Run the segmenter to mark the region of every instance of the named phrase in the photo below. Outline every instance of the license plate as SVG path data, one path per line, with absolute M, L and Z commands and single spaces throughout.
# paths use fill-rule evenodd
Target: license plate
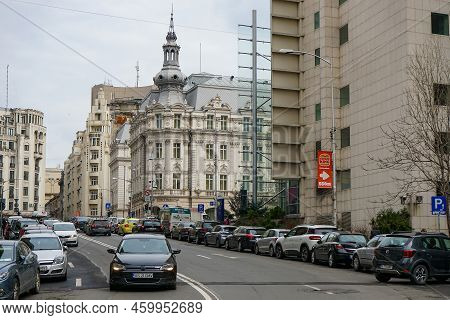
M 392 265 L 380 265 L 380 269 L 391 270 L 392 269 Z
M 154 278 L 153 277 L 153 273 L 133 273 L 133 278 L 142 279 Z
M 47 271 L 47 267 L 45 266 L 40 266 L 40 271 L 42 272 Z

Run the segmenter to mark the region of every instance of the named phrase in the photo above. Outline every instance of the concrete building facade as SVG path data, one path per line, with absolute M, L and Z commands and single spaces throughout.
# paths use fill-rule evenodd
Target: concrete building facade
M 338 218 L 342 226 L 349 229 L 367 226 L 378 210 L 389 206 L 400 207 L 400 199 L 389 203 L 385 200 L 388 193 L 394 194 L 398 187 L 392 179 L 393 172 L 374 170 L 373 156 L 382 157 L 387 155 L 386 140 L 381 127 L 399 118 L 405 102 L 404 90 L 408 87 L 407 64 L 416 46 L 432 38 L 438 39 L 450 55 L 450 39 L 448 35 L 448 16 L 450 5 L 447 0 L 399 1 L 382 0 L 377 1 L 328 0 L 318 1 L 272 0 L 271 19 L 272 23 L 273 145 L 273 174 L 275 178 L 298 180 L 300 185 L 300 213 L 306 222 L 331 222 L 332 202 L 331 193 L 317 190 L 316 155 L 317 150 L 331 150 L 330 134 L 332 126 L 331 97 L 331 85 L 334 84 L 334 101 L 336 108 L 336 138 L 337 194 Z M 436 218 L 430 215 L 430 193 L 408 194 L 407 206 L 412 214 L 412 226 L 416 229 L 436 229 Z M 326 63 L 309 55 L 288 55 L 278 52 L 281 48 L 317 54 L 333 63 L 333 69 Z M 436 32 L 433 19 L 437 16 L 441 18 L 442 31 Z
M 45 183 L 45 203 L 46 203 L 55 196 L 59 194 L 60 190 L 60 184 L 62 176 L 63 170 L 64 169 L 56 168 L 46 168 Z

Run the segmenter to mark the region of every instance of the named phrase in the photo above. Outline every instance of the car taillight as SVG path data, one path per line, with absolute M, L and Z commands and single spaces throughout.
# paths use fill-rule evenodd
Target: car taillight
M 341 244 L 337 244 L 336 243 L 335 248 L 341 250 L 339 249 L 344 249 L 342 245 Z
M 94 224 L 92 224 L 92 228 L 96 228 L 96 225 Z
M 416 251 L 414 250 L 404 250 L 403 253 L 403 257 L 405 258 L 409 258 L 413 257 Z
M 317 235 L 316 235 L 309 236 L 309 239 L 312 240 L 320 240 L 321 238 L 322 237 Z
M 254 235 L 252 234 L 247 234 L 244 236 L 250 240 L 254 239 Z
M 130 226 L 127 224 L 125 224 L 124 227 L 127 228 Z

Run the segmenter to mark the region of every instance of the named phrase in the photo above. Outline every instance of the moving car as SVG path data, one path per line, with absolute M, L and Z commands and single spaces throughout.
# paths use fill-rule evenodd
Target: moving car
M 82 231 L 85 232 L 85 226 L 87 223 L 89 219 L 88 217 L 78 217 L 74 218 L 76 219 L 74 223 L 77 230 L 78 229 Z
M 110 278 L 109 282 L 111 291 L 123 287 L 133 287 L 154 286 L 167 287 L 171 289 L 176 289 L 177 265 L 175 254 L 180 253 L 180 250 L 173 250 L 164 235 L 136 234 L 131 235 L 125 235 L 116 250 L 112 249 L 106 250 L 110 253 L 115 255 L 110 265 Z
M 259 255 L 260 254 L 268 254 L 273 257 L 275 256 L 275 245 L 278 238 L 283 237 L 290 231 L 286 229 L 269 229 L 260 237 L 262 238 L 257 239 L 255 246 L 255 254 Z
M 375 257 L 374 266 L 376 279 L 381 282 L 388 282 L 392 277 L 409 278 L 413 284 L 424 285 L 431 276 L 439 281 L 445 282 L 450 276 L 450 238 L 444 234 L 421 233 L 388 234 L 375 250 Z
M 192 222 L 181 222 L 179 223 L 174 225 L 171 232 L 171 238 L 174 239 L 178 239 L 179 241 L 186 240 L 188 239 L 189 235 L 191 229 L 195 227 L 194 223 Z
M 39 230 L 42 230 L 54 232 L 50 230 L 44 225 L 40 224 L 36 225 L 33 225 L 25 227 L 24 230 L 23 234 L 28 234 L 32 231 Z
M 245 226 L 241 226 L 236 229 L 233 233 L 226 238 L 225 243 L 225 247 L 227 250 L 236 249 L 241 252 L 249 248 L 254 253 L 255 244 L 257 239 L 261 237 L 261 236 L 266 230 L 265 228 L 259 227 Z
M 67 280 L 67 263 L 68 265 L 66 250 L 67 252 L 67 247 L 63 246 L 57 234 L 43 233 L 41 234 L 32 234 L 24 235 L 20 240 L 25 244 L 37 255 L 39 263 L 40 275 L 41 278 L 57 278 L 63 280 Z
M 200 244 L 203 242 L 205 234 L 213 229 L 213 227 L 219 224 L 217 221 L 200 221 L 196 222 L 194 227 L 189 231 L 188 242 L 195 241 L 196 244 Z
M 134 232 L 138 223 L 139 220 L 134 218 L 125 218 L 118 226 L 118 230 L 117 234 L 121 235 L 130 234 Z
M 275 249 L 276 258 L 284 258 L 285 256 L 299 258 L 304 262 L 310 261 L 311 255 L 311 251 L 314 246 L 322 237 L 324 235 L 337 229 L 336 227 L 329 225 L 304 225 L 300 225 L 295 227 L 287 234 L 283 237 L 279 237 L 276 242 Z
M 54 233 L 58 236 L 63 244 L 64 245 L 77 247 L 78 245 L 78 237 L 76 229 L 73 223 L 67 222 L 59 222 L 53 224 L 53 229 Z
M 352 261 L 353 267 L 355 271 L 366 270 L 373 270 L 374 266 L 374 251 L 380 244 L 385 237 L 385 235 L 377 235 L 370 240 L 367 245 L 361 248 L 357 249 L 353 255 Z
M 91 236 L 100 234 L 103 235 L 111 236 L 111 230 L 108 219 L 96 218 L 90 218 L 85 226 L 85 234 Z
M 50 229 L 52 229 L 54 223 L 60 222 L 59 220 L 55 219 L 45 219 L 44 221 L 43 219 L 43 224 L 47 226 Z
M 143 219 L 142 223 L 141 224 L 141 230 L 138 231 L 140 232 L 161 233 L 163 232 L 163 229 L 161 223 L 158 219 L 152 219 L 154 218 L 150 219 Z
M 122 224 L 125 219 L 126 218 L 117 218 L 115 223 L 111 225 L 111 227 L 112 233 L 113 233 L 117 234 L 119 230 L 119 225 Z
M 30 291 L 34 294 L 39 293 L 40 287 L 39 264 L 36 255 L 25 245 L 19 241 L 11 241 L 5 240 L 0 242 L 0 299 L 13 299 L 17 300 L 22 293 Z
M 206 233 L 204 239 L 205 245 L 214 245 L 219 248 L 225 244 L 225 239 L 231 234 L 232 234 L 237 227 L 236 226 L 224 225 L 216 225 L 212 230 Z
M 336 267 L 339 264 L 345 264 L 346 266 L 350 266 L 352 261 L 352 256 L 356 249 L 366 246 L 367 241 L 366 237 L 362 234 L 343 231 L 337 231 L 326 234 L 321 238 L 313 248 L 311 256 L 311 263 L 317 264 L 324 261 L 327 262 L 330 268 Z
M 168 207 L 166 208 L 162 208 L 160 212 L 161 221 L 162 227 L 166 236 L 169 236 L 172 229 L 174 225 L 180 222 L 191 221 L 191 213 L 190 209 L 178 207 Z

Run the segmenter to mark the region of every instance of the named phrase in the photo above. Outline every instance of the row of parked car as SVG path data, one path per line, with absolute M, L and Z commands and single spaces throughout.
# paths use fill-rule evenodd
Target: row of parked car
M 101 235 L 111 236 L 114 233 L 121 235 L 143 232 L 151 232 L 162 233 L 163 231 L 160 221 L 155 218 L 146 218 L 142 219 L 132 218 L 123 218 L 111 217 L 107 218 L 91 217 L 75 217 L 71 220 L 78 230 L 85 232 L 88 236 Z
M 202 221 L 197 223 L 183 222 L 174 225 L 169 235 L 171 238 L 208 246 L 223 247 L 228 250 L 250 251 L 258 255 L 264 254 L 281 259 L 286 258 L 297 258 L 304 262 L 310 262 L 316 264 L 323 263 L 333 268 L 339 265 L 351 267 L 356 271 L 366 270 L 374 272 L 376 279 L 381 282 L 388 282 L 392 277 L 408 278 L 415 284 L 425 284 L 429 278 L 434 278 L 439 281 L 446 281 L 450 276 L 450 239 L 447 235 L 440 233 L 423 233 L 405 232 L 375 235 L 370 241 L 362 234 L 338 230 L 336 227 L 328 225 L 300 225 L 290 229 L 267 229 L 260 227 L 222 225 L 215 221 Z

